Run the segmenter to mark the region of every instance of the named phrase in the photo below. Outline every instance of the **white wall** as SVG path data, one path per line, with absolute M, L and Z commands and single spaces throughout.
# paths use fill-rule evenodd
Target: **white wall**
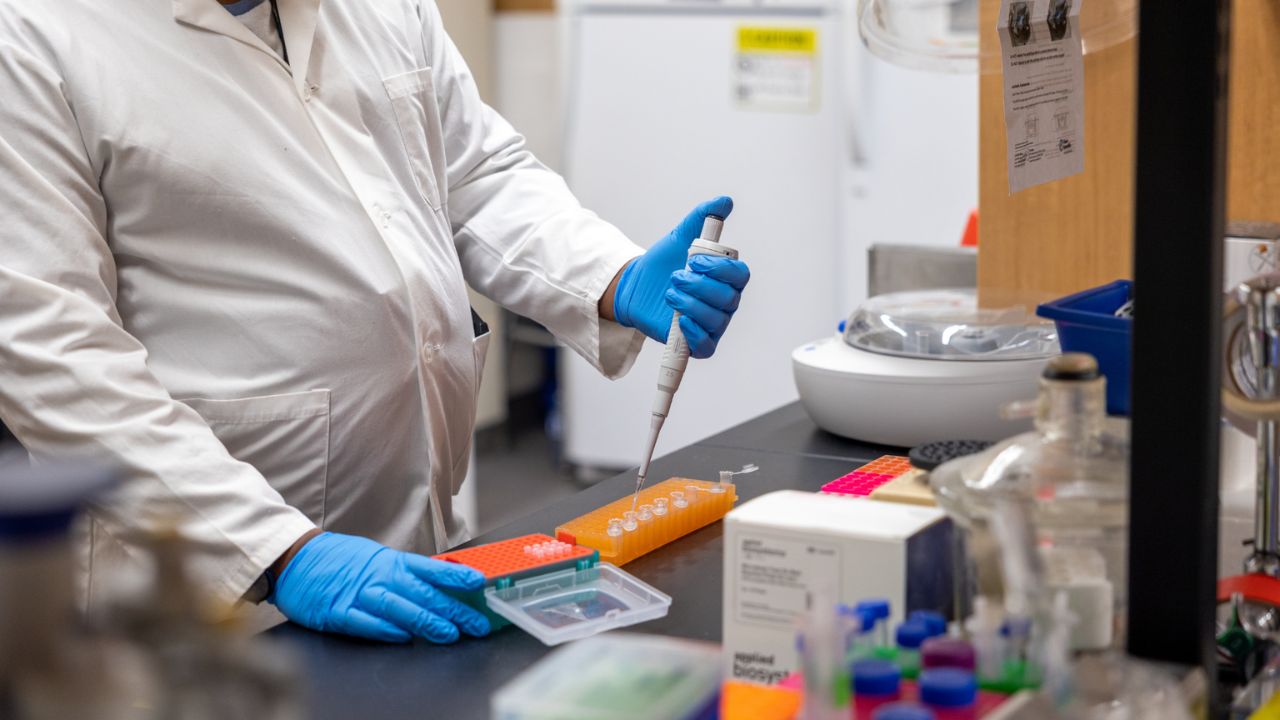
M 493 69 L 493 12 L 490 2 L 478 0 L 436 0 L 445 24 L 446 30 L 468 63 L 483 96 L 488 98 L 492 95 Z
M 494 16 L 494 88 L 491 103 L 526 139 L 529 148 L 544 164 L 557 171 L 562 169 L 563 125 L 563 93 L 561 79 L 561 22 L 557 14 L 545 12 L 501 12 Z M 531 346 L 517 345 L 512 347 L 508 377 L 508 393 L 518 395 L 533 391 L 541 384 L 545 366 L 541 354 Z
M 495 88 L 493 104 L 526 138 L 530 149 L 549 167 L 558 170 L 562 168 L 563 126 L 563 91 L 560 66 L 561 50 L 560 20 L 555 13 L 509 13 L 499 13 L 495 19 Z

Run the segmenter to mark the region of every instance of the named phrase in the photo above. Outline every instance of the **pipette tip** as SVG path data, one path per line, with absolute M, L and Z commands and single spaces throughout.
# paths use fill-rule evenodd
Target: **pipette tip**
M 633 495 L 632 511 L 635 511 L 638 501 L 639 494 L 643 486 L 645 479 L 645 475 L 641 474 L 637 478 L 637 482 L 635 491 Z

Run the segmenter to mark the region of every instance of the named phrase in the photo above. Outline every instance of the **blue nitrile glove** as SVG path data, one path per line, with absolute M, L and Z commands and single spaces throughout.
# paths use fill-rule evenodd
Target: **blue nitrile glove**
M 689 246 L 699 237 L 705 218 L 711 214 L 726 219 L 734 207 L 731 198 L 720 197 L 697 207 L 672 231 L 626 268 L 618 282 L 614 302 L 615 317 L 621 325 L 639 330 L 649 337 L 663 343 L 667 341 L 673 310 L 681 312 L 680 326 L 689 345 L 691 357 L 706 358 L 712 355 L 739 304 L 741 293 L 751 276 L 746 263 L 728 258 L 707 256 L 688 257 Z
M 323 532 L 305 544 L 294 556 L 277 581 L 270 600 L 288 619 L 314 630 L 341 633 L 382 641 L 407 643 L 414 635 L 439 644 L 457 641 L 460 629 L 471 636 L 485 636 L 491 629 L 486 617 L 436 588 L 471 591 L 484 587 L 484 576 L 472 568 L 390 549 L 366 538 Z

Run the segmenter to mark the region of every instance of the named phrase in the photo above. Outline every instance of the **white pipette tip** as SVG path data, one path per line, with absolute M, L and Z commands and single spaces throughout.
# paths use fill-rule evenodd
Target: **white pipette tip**
M 638 477 L 635 491 L 633 497 L 632 511 L 635 511 L 638 501 L 639 494 L 643 486 L 646 476 L 641 473 Z

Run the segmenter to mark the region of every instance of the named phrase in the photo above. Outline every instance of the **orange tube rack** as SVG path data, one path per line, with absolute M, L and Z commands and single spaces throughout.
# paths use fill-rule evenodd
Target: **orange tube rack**
M 620 566 L 655 549 L 724 517 L 737 499 L 735 487 L 732 483 L 721 483 L 680 478 L 672 478 L 640 491 L 635 513 L 632 512 L 633 496 L 629 495 L 557 527 L 556 536 L 561 542 L 593 548 L 599 551 L 600 560 Z

